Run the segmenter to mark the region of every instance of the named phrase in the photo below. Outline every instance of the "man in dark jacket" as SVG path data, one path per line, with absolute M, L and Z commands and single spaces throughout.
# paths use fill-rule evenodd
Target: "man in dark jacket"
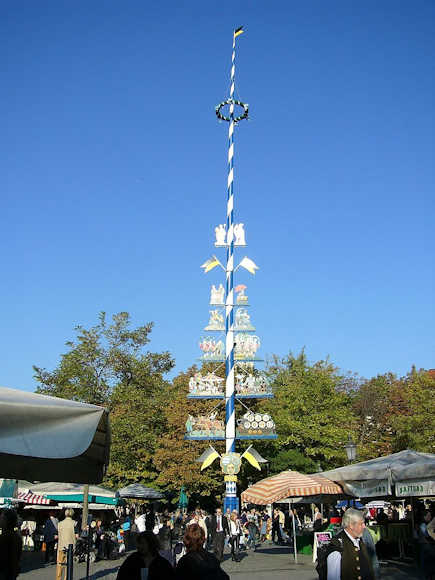
M 54 514 L 54 512 L 50 511 L 44 527 L 44 541 L 46 545 L 45 558 L 45 563 L 47 564 L 56 562 L 55 550 L 55 546 L 58 536 L 58 521 Z
M 146 531 L 153 531 L 153 529 L 155 525 L 155 518 L 153 510 L 147 509 L 145 516 L 145 521 Z
M 174 565 L 173 550 L 173 533 L 171 527 L 171 522 L 169 516 L 164 516 L 163 521 L 163 525 L 159 530 L 158 537 L 160 545 L 160 555 L 165 558 L 169 561 L 171 565 Z
M 374 580 L 375 577 L 371 561 L 366 547 L 362 539 L 363 531 L 365 527 L 363 512 L 353 508 L 348 508 L 343 517 L 342 524 L 344 529 L 332 539 L 329 545 L 327 560 L 327 580 Z
M 215 515 L 212 516 L 210 522 L 210 531 L 212 539 L 213 545 L 213 550 L 215 555 L 219 562 L 223 562 L 223 556 L 225 537 L 229 535 L 229 530 L 228 519 L 222 515 L 222 508 L 217 508 Z

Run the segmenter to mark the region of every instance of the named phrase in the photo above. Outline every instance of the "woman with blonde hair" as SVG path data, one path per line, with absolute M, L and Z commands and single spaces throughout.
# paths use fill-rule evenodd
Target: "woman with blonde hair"
M 231 547 L 231 554 L 232 560 L 238 562 L 240 561 L 239 552 L 239 546 L 240 536 L 242 533 L 240 522 L 237 512 L 233 511 L 231 514 L 229 522 L 230 539 L 229 540 Z

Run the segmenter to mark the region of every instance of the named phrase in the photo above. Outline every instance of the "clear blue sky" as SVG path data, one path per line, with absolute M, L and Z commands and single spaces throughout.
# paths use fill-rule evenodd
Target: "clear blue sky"
M 1 78 L 1 274 L 0 385 L 33 390 L 32 364 L 54 368 L 76 324 L 93 325 L 99 312 L 130 311 L 135 324 L 155 321 L 150 349 L 173 352 L 179 372 L 191 365 L 199 354 L 198 341 L 208 320 L 209 284 L 221 281 L 218 268 L 205 276 L 199 266 L 213 253 L 214 227 L 226 219 L 227 125 L 216 121 L 213 107 L 228 96 L 232 29 L 244 24 L 245 34 L 238 38 L 237 95 L 250 104 L 251 120 L 237 129 L 235 165 L 236 220 L 245 223 L 248 246 L 245 253 L 261 267 L 255 278 L 241 271 L 236 282 L 247 283 L 253 321 L 262 340 L 262 355 L 296 353 L 305 345 L 310 361 L 328 356 L 341 368 L 367 377 L 390 370 L 403 375 L 411 366 L 435 368 L 434 266 L 434 95 L 435 9 L 434 1 L 368 0 L 364 2 L 332 1 L 185 2 L 4 0 L 0 6 Z

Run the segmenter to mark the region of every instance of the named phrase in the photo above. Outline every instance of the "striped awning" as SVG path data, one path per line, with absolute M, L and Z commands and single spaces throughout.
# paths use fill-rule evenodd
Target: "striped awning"
M 47 505 L 51 505 L 52 501 L 41 495 L 33 493 L 29 491 L 18 491 L 18 499 L 24 501 L 28 504 Z
M 264 505 L 276 502 L 284 498 L 295 497 L 300 497 L 323 494 L 342 494 L 343 492 L 340 486 L 322 476 L 316 475 L 307 475 L 294 471 L 288 470 L 274 476 L 269 477 L 258 482 L 247 489 L 241 495 L 242 502 Z

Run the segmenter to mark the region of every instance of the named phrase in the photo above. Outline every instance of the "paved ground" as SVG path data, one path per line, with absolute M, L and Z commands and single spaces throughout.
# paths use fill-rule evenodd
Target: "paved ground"
M 314 569 L 311 556 L 298 555 L 298 564 L 295 563 L 293 555 L 289 553 L 287 548 L 267 545 L 258 548 L 256 552 L 242 553 L 242 559 L 240 563 L 232 562 L 229 554 L 225 554 L 225 561 L 222 566 L 233 580 L 318 580 L 317 574 Z M 18 580 L 55 580 L 55 566 L 45 567 L 41 565 L 41 553 L 23 553 L 22 567 L 23 571 Z M 382 568 L 382 580 L 418 580 L 422 578 L 411 564 L 390 561 L 388 565 Z M 91 580 L 116 580 L 116 575 L 123 559 L 112 561 L 103 561 L 91 564 L 90 575 Z M 76 564 L 74 568 L 74 580 L 84 580 L 86 576 L 86 568 L 84 564 Z

